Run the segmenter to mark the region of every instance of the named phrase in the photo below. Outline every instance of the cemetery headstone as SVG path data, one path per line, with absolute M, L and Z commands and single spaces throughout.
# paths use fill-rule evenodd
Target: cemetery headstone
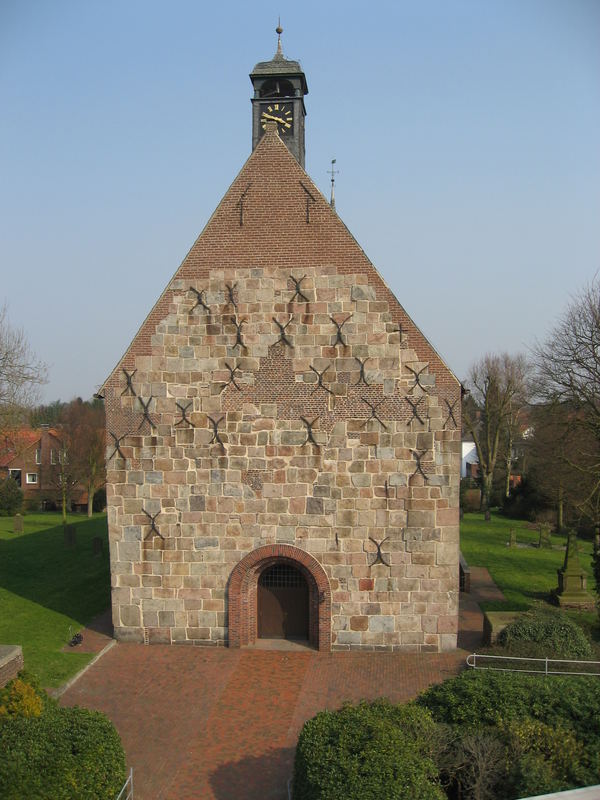
M 550 526 L 546 524 L 541 524 L 539 527 L 539 540 L 538 544 L 539 548 L 551 548 L 550 531 Z
M 64 526 L 64 538 L 65 546 L 70 547 L 74 547 L 76 543 L 76 526 L 72 524 L 68 524 Z
M 19 514 L 15 514 L 13 522 L 13 533 L 23 533 L 24 528 L 23 521 L 23 517 Z
M 595 604 L 594 598 L 587 592 L 587 576 L 580 563 L 576 531 L 569 531 L 567 545 L 563 567 L 557 570 L 559 586 L 556 594 L 559 605 L 564 607 L 581 608 L 593 608 Z

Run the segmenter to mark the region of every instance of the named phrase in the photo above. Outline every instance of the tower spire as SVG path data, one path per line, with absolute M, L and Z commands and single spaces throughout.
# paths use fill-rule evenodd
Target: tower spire
M 276 33 L 278 34 L 278 38 L 277 51 L 276 55 L 281 56 L 283 56 L 283 54 L 281 42 L 281 35 L 283 31 L 283 29 L 280 22 L 280 17 L 278 17 L 278 25 L 276 29 Z

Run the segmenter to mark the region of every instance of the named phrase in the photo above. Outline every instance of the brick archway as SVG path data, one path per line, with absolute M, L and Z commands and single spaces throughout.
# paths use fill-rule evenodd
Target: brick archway
M 323 568 L 315 558 L 301 549 L 291 545 L 274 544 L 258 548 L 247 555 L 233 568 L 228 586 L 229 633 L 228 637 L 229 647 L 238 648 L 255 642 L 257 637 L 257 587 L 260 574 L 268 567 L 278 562 L 289 563 L 304 574 L 309 590 L 309 640 L 312 646 L 322 652 L 329 652 L 331 648 L 331 592 L 328 578 Z

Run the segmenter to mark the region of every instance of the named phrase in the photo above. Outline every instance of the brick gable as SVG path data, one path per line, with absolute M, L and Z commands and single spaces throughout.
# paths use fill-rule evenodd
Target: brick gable
M 274 132 L 267 132 L 233 183 L 103 389 L 107 416 L 107 485 L 113 590 L 113 621 L 119 638 L 144 641 L 239 645 L 257 636 L 257 582 L 263 570 L 280 558 L 305 571 L 310 599 L 311 642 L 336 648 L 439 650 L 455 646 L 458 608 L 458 496 L 460 453 L 460 385 L 381 279 L 352 236 Z M 230 594 L 234 576 L 237 595 Z

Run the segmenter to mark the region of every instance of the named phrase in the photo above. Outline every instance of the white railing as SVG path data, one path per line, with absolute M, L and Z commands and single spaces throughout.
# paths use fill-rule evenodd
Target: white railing
M 130 768 L 129 775 L 117 797 L 116 800 L 133 800 L 134 796 L 133 775 L 133 768 Z
M 533 658 L 478 654 L 474 653 L 469 655 L 466 660 L 467 665 L 474 669 L 485 669 L 497 671 L 522 672 L 549 675 L 583 675 L 600 677 L 600 661 L 590 661 L 544 658 Z M 516 662 L 517 666 L 512 666 L 507 662 Z M 501 662 L 494 666 L 493 662 Z M 567 665 L 573 665 L 573 668 Z

